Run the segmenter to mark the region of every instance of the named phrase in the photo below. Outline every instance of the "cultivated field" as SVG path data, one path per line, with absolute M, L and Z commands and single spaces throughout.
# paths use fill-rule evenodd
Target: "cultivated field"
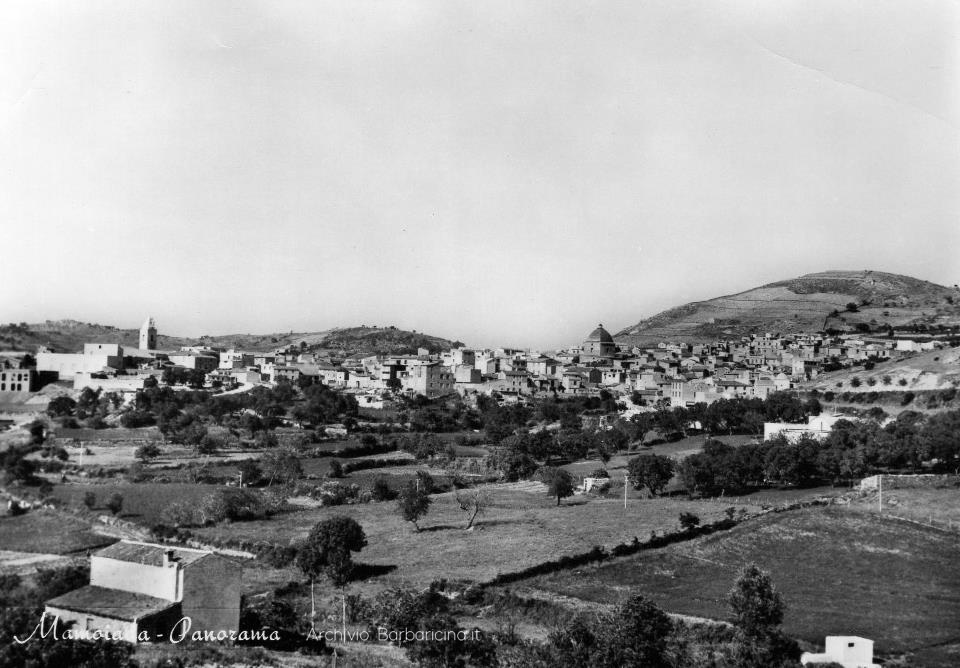
M 489 484 L 494 504 L 470 532 L 463 529 L 468 518 L 458 507 L 453 493 L 434 495 L 429 514 L 421 521 L 422 531 L 417 533 L 411 523 L 403 522 L 392 502 L 374 503 L 315 509 L 282 515 L 269 520 L 239 523 L 197 530 L 197 535 L 220 538 L 235 537 L 253 541 L 262 540 L 284 545 L 301 540 L 317 522 L 335 515 L 353 516 L 365 529 L 369 545 L 355 558 L 362 563 L 395 569 L 376 579 L 377 587 L 404 582 L 421 586 L 441 578 L 463 581 L 486 581 L 501 573 L 517 571 L 539 563 L 589 551 L 595 545 L 611 547 L 638 538 L 644 541 L 653 532 L 677 531 L 680 512 L 695 512 L 704 523 L 722 518 L 725 504 L 666 499 L 631 501 L 626 512 L 619 498 L 574 497 L 566 500 L 557 508 L 555 498 L 547 496 L 541 483 Z
M 139 483 L 107 482 L 84 484 L 59 484 L 54 486 L 53 497 L 60 500 L 73 507 L 82 507 L 84 495 L 88 492 L 93 492 L 96 496 L 96 504 L 92 511 L 102 514 L 110 514 L 104 505 L 113 493 L 120 493 L 123 497 L 123 505 L 120 518 L 136 522 L 147 528 L 161 521 L 160 514 L 167 505 L 175 501 L 179 502 L 198 503 L 203 497 L 225 487 L 221 485 L 191 484 L 187 483 Z
M 939 665 L 947 649 L 930 649 L 960 641 L 960 582 L 953 568 L 960 557 L 960 540 L 953 534 L 833 506 L 774 514 L 741 525 L 732 530 L 601 564 L 529 579 L 520 590 L 564 596 L 597 603 L 615 603 L 632 593 L 643 593 L 667 611 L 717 619 L 727 618 L 726 596 L 739 567 L 752 561 L 771 573 L 788 606 L 783 628 L 789 635 L 819 644 L 827 634 L 861 635 L 875 640 L 878 653 L 924 651 L 926 665 Z
M 20 516 L 10 517 L 0 517 L 0 549 L 10 551 L 62 555 L 67 555 L 101 547 L 114 543 L 117 539 L 93 533 L 85 521 L 43 511 L 33 511 Z

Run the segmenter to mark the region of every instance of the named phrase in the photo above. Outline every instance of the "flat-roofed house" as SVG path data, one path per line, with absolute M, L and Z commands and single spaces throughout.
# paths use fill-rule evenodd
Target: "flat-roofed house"
M 73 622 L 82 631 L 102 631 L 135 643 L 144 631 L 151 640 L 168 639 L 181 618 L 190 618 L 190 631 L 238 631 L 239 623 L 242 567 L 234 561 L 210 551 L 122 540 L 91 555 L 90 584 L 47 601 L 45 614 L 60 617 L 61 622 Z

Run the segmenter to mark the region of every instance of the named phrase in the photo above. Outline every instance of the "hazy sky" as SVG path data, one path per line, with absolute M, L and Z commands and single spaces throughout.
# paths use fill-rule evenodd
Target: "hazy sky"
M 411 2 L 196 2 L 13 2 L 0 3 L 0 231 L 5 242 L 0 268 L 0 322 L 70 318 L 134 328 L 152 313 L 163 333 L 186 335 L 315 330 L 359 324 L 397 325 L 481 345 L 554 346 L 579 341 L 601 320 L 612 332 L 671 306 L 824 269 L 870 269 L 902 273 L 945 284 L 960 282 L 960 114 L 958 57 L 960 10 L 948 1 L 659 2 L 455 1 Z

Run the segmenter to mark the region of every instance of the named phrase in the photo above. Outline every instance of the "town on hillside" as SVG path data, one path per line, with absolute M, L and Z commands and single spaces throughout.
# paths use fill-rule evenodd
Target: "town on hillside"
M 81 659 L 96 651 L 100 665 L 282 664 L 303 656 L 307 665 L 344 665 L 765 666 L 950 665 L 960 593 L 948 567 L 959 557 L 957 335 L 952 326 L 931 331 L 769 333 L 698 343 L 624 344 L 599 325 L 576 345 L 556 350 L 476 349 L 457 344 L 401 354 L 336 351 L 302 340 L 268 352 L 196 345 L 162 349 L 156 321 L 147 317 L 136 347 L 100 340 L 73 350 L 0 350 L 0 491 L 8 512 L 0 520 L 0 598 L 12 613 L 0 613 L 0 629 L 30 641 L 0 647 L 1 665 L 60 665 L 64 646 Z M 941 597 L 941 606 L 917 605 L 916 591 Z M 900 586 L 889 585 L 889 572 L 901 573 Z
M 400 394 L 436 399 L 454 393 L 466 397 L 486 394 L 506 403 L 547 396 L 598 396 L 601 391 L 630 402 L 630 412 L 713 403 L 719 399 L 746 398 L 766 399 L 771 393 L 789 390 L 826 372 L 859 367 L 869 371 L 876 363 L 942 348 L 954 338 L 950 330 L 914 338 L 843 333 L 775 334 L 754 335 L 705 343 L 662 343 L 649 347 L 618 344 L 601 323 L 580 344 L 549 352 L 505 348 L 473 349 L 463 346 L 437 352 L 421 348 L 416 354 L 335 356 L 289 345 L 268 353 L 188 345 L 176 350 L 158 350 L 156 322 L 148 317 L 140 330 L 139 347 L 132 348 L 116 343 L 87 343 L 80 352 L 54 352 L 44 347 L 32 352 L 0 351 L 5 369 L 0 385 L 0 397 L 28 396 L 50 381 L 70 382 L 74 390 L 90 389 L 132 396 L 138 391 L 161 383 L 215 391 L 236 391 L 285 381 L 301 385 L 320 384 L 352 394 L 361 406 L 382 408 Z

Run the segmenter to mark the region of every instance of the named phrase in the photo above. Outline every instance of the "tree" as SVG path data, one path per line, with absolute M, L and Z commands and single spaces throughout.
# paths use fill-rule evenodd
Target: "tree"
M 417 532 L 421 531 L 417 521 L 424 516 L 428 511 L 432 500 L 424 485 L 420 484 L 420 480 L 409 480 L 401 489 L 398 500 L 398 509 L 405 521 L 412 522 Z
M 339 460 L 334 459 L 330 461 L 329 466 L 329 470 L 328 477 L 333 478 L 343 478 L 344 476 L 343 466 Z
M 295 453 L 288 449 L 277 449 L 265 452 L 261 460 L 264 475 L 268 480 L 268 488 L 276 480 L 283 484 L 292 483 L 302 476 L 303 472 L 301 463 Z
M 639 594 L 626 601 L 613 612 L 600 615 L 596 618 L 578 617 L 564 627 L 552 633 L 549 637 L 550 658 L 539 665 L 569 668 L 584 666 L 599 668 L 666 668 L 678 665 L 671 651 L 671 641 L 674 636 L 674 625 L 667 614 Z
M 70 397 L 63 395 L 55 398 L 50 401 L 47 408 L 47 414 L 52 417 L 59 417 L 72 415 L 76 406 L 76 402 Z
M 472 526 L 477 516 L 483 514 L 490 505 L 492 500 L 488 491 L 477 488 L 468 493 L 456 492 L 456 499 L 461 510 L 469 514 L 468 524 L 466 525 L 465 530 L 469 530 Z
M 28 429 L 31 438 L 30 440 L 31 444 L 38 445 L 42 445 L 46 439 L 46 426 L 41 420 L 37 419 L 30 423 Z
M 691 531 L 695 528 L 700 525 L 700 518 L 695 514 L 687 512 L 680 513 L 679 519 L 681 526 L 685 531 Z
M 781 596 L 774 586 L 768 573 L 763 571 L 755 564 L 749 564 L 741 569 L 733 586 L 728 595 L 728 603 L 733 616 L 733 623 L 747 634 L 752 636 L 763 635 L 782 624 L 784 609 L 784 604 Z
M 799 399 L 789 392 L 774 392 L 769 395 L 764 403 L 765 411 L 767 420 L 774 422 L 801 422 L 805 417 L 805 412 L 802 404 Z
M 371 496 L 374 501 L 386 501 L 395 499 L 397 495 L 390 486 L 388 481 L 384 476 L 380 475 L 375 478 L 372 484 L 371 491 Z
M 750 564 L 739 571 L 736 581 L 728 596 L 728 601 L 736 628 L 735 642 L 731 652 L 732 664 L 746 668 L 776 668 L 794 666 L 801 655 L 797 643 L 783 634 L 780 629 L 783 618 L 784 606 L 782 598 L 773 585 L 768 573 L 761 570 L 754 564 Z
M 667 668 L 674 665 L 669 656 L 668 643 L 674 630 L 674 625 L 669 616 L 650 601 L 638 594 L 626 601 L 597 628 L 598 644 L 591 657 L 590 665 L 608 667 L 633 666 L 645 668 Z
M 119 492 L 114 492 L 109 498 L 106 504 L 106 508 L 115 516 L 118 515 L 122 511 L 124 498 Z
M 348 583 L 353 567 L 351 552 L 358 552 L 368 544 L 363 528 L 354 519 L 343 516 L 335 516 L 316 524 L 306 539 L 299 547 L 296 562 L 299 569 L 313 581 L 322 575 L 327 576 L 335 586 L 342 587 Z
M 628 472 L 635 490 L 639 490 L 646 486 L 653 496 L 657 496 L 668 484 L 674 473 L 674 465 L 672 459 L 666 456 L 651 454 L 644 454 L 631 459 L 628 464 Z
M 244 460 L 237 466 L 240 474 L 240 479 L 245 486 L 255 486 L 262 481 L 263 475 L 263 471 L 255 460 Z
M 573 495 L 574 491 L 573 479 L 570 473 L 564 469 L 556 467 L 548 467 L 544 469 L 542 476 L 543 480 L 548 486 L 548 495 L 556 497 L 558 507 L 562 499 Z

